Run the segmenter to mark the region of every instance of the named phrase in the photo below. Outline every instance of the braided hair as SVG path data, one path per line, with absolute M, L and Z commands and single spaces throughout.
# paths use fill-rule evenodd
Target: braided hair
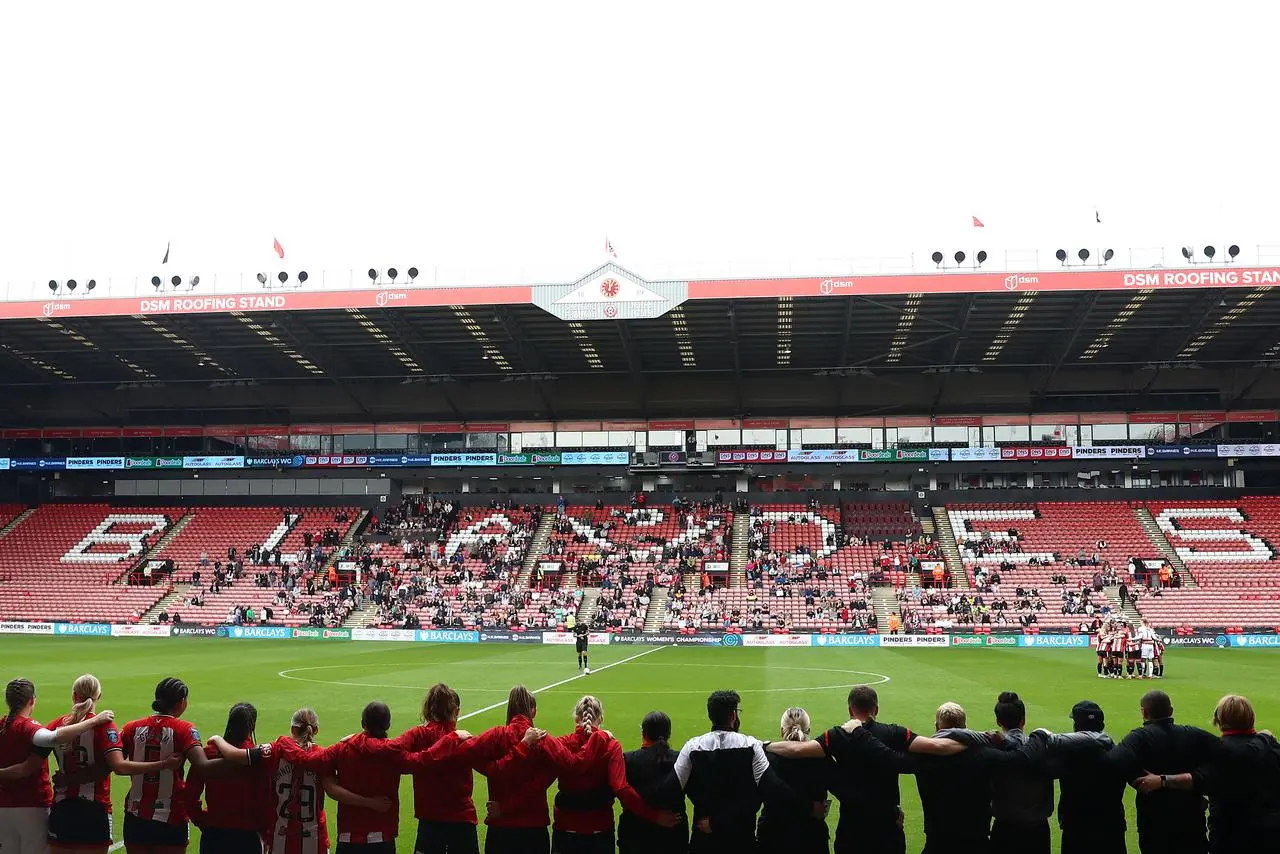
M 15 717 L 35 699 L 35 686 L 30 680 L 23 678 L 17 678 L 8 683 L 5 690 L 5 701 L 9 712 L 0 724 L 0 735 L 4 734 Z

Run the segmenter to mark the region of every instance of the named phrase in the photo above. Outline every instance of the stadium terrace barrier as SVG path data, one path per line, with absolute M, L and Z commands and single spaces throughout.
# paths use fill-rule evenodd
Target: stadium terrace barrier
M 79 637 L 204 637 L 275 640 L 295 639 L 458 644 L 497 643 L 570 645 L 576 638 L 569 632 L 515 632 L 507 630 L 433 630 L 259 626 L 214 626 L 134 624 L 58 623 L 9 621 L 0 623 L 0 635 L 35 635 Z M 819 647 L 830 648 L 912 648 L 916 649 L 989 648 L 1082 649 L 1091 648 L 1093 637 L 1079 634 L 981 634 L 891 635 L 863 634 L 748 634 L 701 632 L 692 634 L 627 632 L 623 633 L 590 633 L 592 645 L 654 645 L 771 648 Z M 1201 632 L 1190 634 L 1161 634 L 1161 639 L 1167 646 L 1230 649 L 1280 649 L 1280 634 L 1237 634 Z

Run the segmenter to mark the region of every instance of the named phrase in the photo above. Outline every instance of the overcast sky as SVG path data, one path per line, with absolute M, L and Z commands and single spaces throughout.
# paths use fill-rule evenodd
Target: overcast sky
M 151 275 L 172 239 L 172 270 L 196 272 L 278 270 L 271 239 L 285 245 L 287 270 L 415 266 L 474 281 L 573 280 L 601 261 L 607 232 L 625 266 L 649 277 L 821 267 L 838 274 L 843 259 L 957 248 L 1040 248 L 1047 259 L 1055 246 L 1175 246 L 1186 243 L 1280 244 L 1274 44 L 1280 9 L 1275 3 L 1011 2 L 830 3 L 594 2 L 578 3 L 170 2 L 5 4 L 0 15 L 0 281 Z

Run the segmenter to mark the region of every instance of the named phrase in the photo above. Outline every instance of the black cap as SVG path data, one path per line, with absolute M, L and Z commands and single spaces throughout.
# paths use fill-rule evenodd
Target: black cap
M 1104 712 L 1096 702 L 1086 700 L 1077 703 L 1072 709 L 1071 714 L 1072 719 L 1078 724 L 1089 723 L 1103 724 L 1104 718 Z

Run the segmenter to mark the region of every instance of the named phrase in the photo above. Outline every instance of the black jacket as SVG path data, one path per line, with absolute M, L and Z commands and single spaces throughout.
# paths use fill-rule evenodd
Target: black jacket
M 1132 731 L 1108 754 L 1108 761 L 1125 781 L 1133 781 L 1146 773 L 1170 775 L 1193 772 L 1211 762 L 1219 746 L 1219 738 L 1199 728 L 1175 724 L 1172 718 L 1145 721 L 1143 726 Z M 1162 789 L 1148 794 L 1138 793 L 1135 799 L 1139 834 L 1174 839 L 1205 838 L 1205 798 L 1196 792 Z
M 624 753 L 627 781 L 647 803 L 656 808 L 669 810 L 682 816 L 681 823 L 670 830 L 648 822 L 625 810 L 619 819 L 617 843 L 620 851 L 641 854 L 656 851 L 683 851 L 688 844 L 689 828 L 685 814 L 685 798 L 674 772 L 674 767 L 678 754 L 662 742 Z
M 759 854 L 785 853 L 828 852 L 829 831 L 825 818 L 814 818 L 811 804 L 825 800 L 836 768 L 830 759 L 795 759 L 768 754 L 771 772 L 794 793 L 795 797 L 779 797 L 775 794 L 766 795 L 758 826 Z
M 1059 779 L 1060 797 L 1058 805 L 1058 824 L 1063 830 L 1081 830 L 1123 834 L 1127 826 L 1123 801 L 1126 781 L 1106 762 L 1108 753 L 1115 746 L 1113 741 L 1106 733 L 1078 732 L 1051 736 L 1048 772 Z
M 1230 733 L 1224 735 L 1211 763 L 1193 773 L 1196 790 L 1209 796 L 1209 849 L 1214 852 L 1245 852 L 1259 850 L 1258 845 L 1265 840 L 1275 845 L 1280 832 L 1280 747 L 1273 736 L 1250 733 Z

